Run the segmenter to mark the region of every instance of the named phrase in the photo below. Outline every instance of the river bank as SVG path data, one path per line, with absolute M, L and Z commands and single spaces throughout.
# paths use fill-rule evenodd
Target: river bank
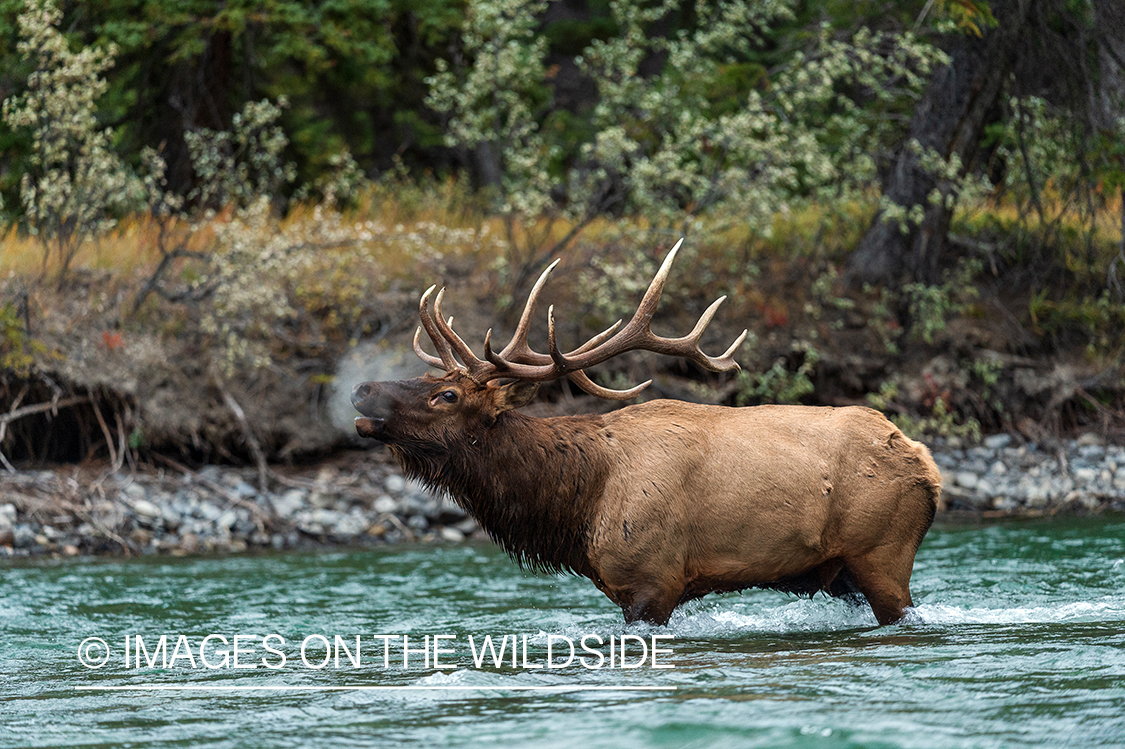
M 46 556 L 239 553 L 254 550 L 373 545 L 411 541 L 456 543 L 486 534 L 457 505 L 404 476 L 384 449 L 346 451 L 329 460 L 306 467 L 236 468 L 210 465 L 196 471 L 164 457 L 155 465 L 115 472 L 70 466 L 53 469 L 0 474 L 0 558 Z M 996 434 L 969 448 L 939 439 L 931 441 L 931 449 L 943 475 L 944 512 L 949 516 L 991 518 L 1125 511 L 1125 445 L 1103 444 L 1094 434 L 1039 445 L 1009 434 Z

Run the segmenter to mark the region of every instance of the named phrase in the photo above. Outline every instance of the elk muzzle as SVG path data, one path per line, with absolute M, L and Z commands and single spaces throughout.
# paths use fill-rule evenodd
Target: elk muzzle
M 363 382 L 353 388 L 351 399 L 352 406 L 363 415 L 355 418 L 355 427 L 358 434 L 362 437 L 378 439 L 384 435 L 386 422 L 391 414 L 395 399 L 386 385 L 394 383 Z

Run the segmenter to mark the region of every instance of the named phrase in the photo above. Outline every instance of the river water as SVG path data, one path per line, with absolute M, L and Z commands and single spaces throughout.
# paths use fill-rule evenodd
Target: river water
M 699 747 L 1125 747 L 1125 518 L 1106 517 L 964 526 L 936 525 L 919 551 L 912 586 L 917 609 L 905 623 L 878 629 L 870 612 L 820 597 L 809 601 L 761 591 L 705 598 L 676 613 L 668 628 L 624 627 L 619 612 L 584 579 L 524 573 L 493 546 L 402 546 L 370 551 L 214 558 L 47 562 L 0 566 L 0 746 L 323 747 L 380 746 Z M 499 667 L 481 643 L 485 635 L 502 659 Z

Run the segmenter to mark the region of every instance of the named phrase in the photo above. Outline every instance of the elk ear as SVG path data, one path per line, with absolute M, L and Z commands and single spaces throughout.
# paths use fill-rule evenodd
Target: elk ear
M 495 399 L 497 414 L 510 410 L 516 409 L 526 405 L 535 397 L 539 387 L 538 382 L 522 381 L 518 380 L 497 388 Z

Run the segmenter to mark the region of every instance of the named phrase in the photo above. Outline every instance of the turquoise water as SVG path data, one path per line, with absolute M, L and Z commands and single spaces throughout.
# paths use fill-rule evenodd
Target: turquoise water
M 906 623 L 878 629 L 870 612 L 819 597 L 811 602 L 768 592 L 709 597 L 676 614 L 668 628 L 624 627 L 619 612 L 584 579 L 525 574 L 492 546 L 405 546 L 374 551 L 196 559 L 47 562 L 0 567 L 0 746 L 309 746 L 401 746 L 678 747 L 1125 747 L 1125 520 L 1117 517 L 933 528 L 918 556 L 912 587 L 918 609 Z M 478 651 L 484 635 L 518 637 L 518 664 L 474 663 L 468 636 Z M 81 665 L 78 645 L 91 636 L 105 640 L 111 659 L 99 669 Z M 590 664 L 544 669 L 548 635 L 556 664 L 565 662 L 569 638 Z M 626 668 L 608 668 L 610 639 L 626 634 Z M 425 636 L 441 635 L 440 669 L 425 668 Z M 413 687 L 409 690 L 295 691 L 291 688 L 355 687 Z M 221 658 L 239 634 L 241 669 Z M 318 668 L 337 634 L 348 649 Z M 641 638 L 651 648 L 654 634 L 660 653 L 641 664 Z M 134 660 L 137 634 L 155 665 Z M 582 637 L 603 660 L 580 651 Z M 402 635 L 408 637 L 407 667 L 402 665 Z M 197 691 L 155 691 L 152 687 L 185 687 Z M 130 636 L 130 662 L 125 664 L 124 637 Z M 351 662 L 360 635 L 359 666 Z

